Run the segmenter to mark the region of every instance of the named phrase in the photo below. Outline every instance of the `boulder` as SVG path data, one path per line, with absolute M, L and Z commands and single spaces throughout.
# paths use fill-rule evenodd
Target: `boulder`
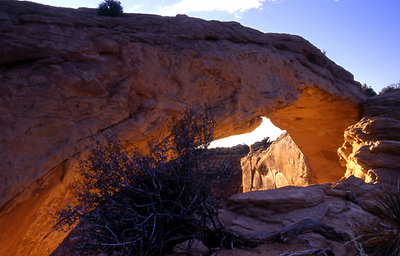
M 307 159 L 310 167 L 311 182 L 331 181 L 343 176 L 344 168 L 337 164 L 338 158 L 335 152 L 342 143 L 341 138 L 344 129 L 359 120 L 359 102 L 364 99 L 360 87 L 351 74 L 331 61 L 318 49 L 301 37 L 284 34 L 266 34 L 243 26 L 235 22 L 206 21 L 181 15 L 173 17 L 139 14 L 127 14 L 119 18 L 96 16 L 96 10 L 57 8 L 24 1 L 2 0 L 0 8 L 0 178 L 0 255 L 48 255 L 61 241 L 66 234 L 53 232 L 48 210 L 62 206 L 69 197 L 68 185 L 73 181 L 72 171 L 90 143 L 90 135 L 110 130 L 117 134 L 126 148 L 135 147 L 143 148 L 151 138 L 169 134 L 169 121 L 187 107 L 211 110 L 217 121 L 216 136 L 220 138 L 251 131 L 261 123 L 261 116 L 268 116 L 277 126 L 288 131 Z
M 243 192 L 264 189 L 273 189 L 289 185 L 302 186 L 310 185 L 310 169 L 308 166 L 307 160 L 296 144 L 294 142 L 288 133 L 284 133 L 279 137 L 266 149 L 262 149 L 252 153 L 241 159 L 242 173 L 242 180 Z

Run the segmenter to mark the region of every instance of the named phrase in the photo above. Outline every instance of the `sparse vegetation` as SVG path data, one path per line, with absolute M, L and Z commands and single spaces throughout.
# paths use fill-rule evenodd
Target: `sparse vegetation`
M 377 95 L 373 88 L 364 83 L 361 87 L 362 92 L 366 95 L 371 97 Z
M 98 15 L 102 16 L 106 16 L 117 17 L 123 16 L 123 8 L 121 5 L 120 1 L 114 0 L 106 0 L 98 5 Z
M 253 143 L 250 147 L 252 152 L 258 151 L 258 150 L 262 149 L 266 149 L 274 142 L 272 141 L 271 141 L 269 137 L 266 137 L 264 138 L 260 141 Z
M 250 150 L 249 146 L 248 146 L 244 144 L 240 144 L 232 147 L 222 147 L 212 148 L 208 149 L 209 152 L 214 155 L 246 155 L 248 154 Z
M 380 218 L 380 222 L 365 223 L 365 222 L 360 223 L 356 226 L 353 241 L 357 246 L 358 249 L 362 248 L 362 252 L 359 250 L 360 253 L 365 253 L 371 256 L 377 255 L 382 256 L 395 256 L 400 255 L 400 185 L 385 189 L 375 195 L 376 196 L 375 203 L 368 210 L 376 216 Z
M 75 202 L 54 213 L 56 229 L 70 229 L 78 220 L 83 228 L 81 239 L 76 239 L 73 248 L 76 255 L 85 254 L 90 250 L 111 255 L 164 255 L 172 250 L 174 246 L 182 242 L 196 239 L 201 241 L 210 249 L 221 247 L 228 248 L 245 243 L 235 235 L 225 230 L 218 219 L 218 212 L 226 185 L 230 178 L 231 170 L 226 163 L 215 169 L 208 169 L 207 164 L 207 147 L 213 139 L 214 121 L 210 115 L 187 109 L 182 116 L 173 123 L 171 136 L 149 143 L 147 155 L 139 151 L 127 152 L 113 135 L 106 136 L 104 143 L 97 138 L 90 154 L 80 165 L 78 172 L 82 178 L 72 188 L 76 198 Z
M 400 91 L 400 81 L 397 83 L 395 83 L 385 87 L 381 90 L 379 94 L 382 94 L 391 92 L 396 91 Z
M 260 141 L 253 143 L 250 147 L 244 144 L 240 144 L 232 147 L 220 147 L 208 149 L 209 152 L 213 155 L 247 155 L 250 151 L 254 152 L 260 149 L 266 149 L 274 142 L 272 141 L 271 141 L 269 137 L 265 137 Z

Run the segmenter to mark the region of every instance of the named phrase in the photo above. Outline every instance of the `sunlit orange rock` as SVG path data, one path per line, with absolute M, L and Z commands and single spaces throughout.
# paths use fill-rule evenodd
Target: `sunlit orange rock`
M 57 8 L 22 1 L 4 0 L 0 6 L 0 185 L 0 255 L 48 255 L 66 235 L 54 232 L 51 227 L 48 210 L 61 206 L 68 197 L 67 187 L 72 180 L 71 171 L 89 143 L 90 135 L 109 129 L 118 134 L 125 146 L 143 147 L 152 136 L 168 135 L 168 123 L 172 117 L 187 107 L 209 109 L 215 114 L 218 124 L 215 135 L 222 137 L 251 131 L 261 123 L 260 115 L 270 117 L 277 126 L 288 131 L 309 162 L 312 182 L 328 181 L 340 177 L 345 170 L 337 162 L 336 150 L 340 146 L 344 128 L 358 121 L 359 115 L 358 103 L 363 99 L 359 84 L 353 80 L 353 76 L 330 60 L 319 50 L 301 37 L 283 34 L 265 34 L 233 22 L 206 21 L 185 16 L 163 17 L 153 15 L 129 14 L 121 18 L 98 17 L 94 10 Z
M 245 157 L 241 159 L 242 173 L 242 180 L 243 192 L 247 192 L 253 190 L 272 189 L 290 185 L 299 186 L 305 186 L 310 185 L 310 170 L 308 166 L 307 160 L 296 144 L 293 141 L 288 133 L 284 133 L 274 141 L 267 149 L 263 149 L 250 153 Z
M 347 169 L 345 177 L 353 175 L 363 179 L 368 182 L 374 182 L 397 183 L 400 178 L 400 91 L 396 91 L 375 96 L 370 98 L 364 102 L 364 116 L 362 120 L 346 129 L 344 134 L 345 142 L 338 151 L 342 163 Z
M 343 142 L 343 138 L 337 135 L 346 128 L 346 124 L 353 124 L 355 120 L 359 120 L 360 116 L 358 105 L 354 102 L 332 95 L 318 88 L 307 88 L 294 104 L 271 114 L 270 117 L 274 124 L 287 130 L 293 140 L 306 157 L 310 170 L 310 179 L 311 183 L 317 183 L 338 180 L 343 176 L 343 170 L 338 161 L 336 152 Z

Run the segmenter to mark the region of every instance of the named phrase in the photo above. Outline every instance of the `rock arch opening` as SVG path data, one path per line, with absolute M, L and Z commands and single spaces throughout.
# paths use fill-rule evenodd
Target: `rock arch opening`
M 280 129 L 273 124 L 268 118 L 263 116 L 261 124 L 256 128 L 252 131 L 244 134 L 235 135 L 213 141 L 210 145 L 210 148 L 221 147 L 230 147 L 235 146 L 239 144 L 245 144 L 248 146 L 267 137 L 271 140 L 277 139 L 281 134 L 286 131 Z
M 343 131 L 356 120 L 360 119 L 360 108 L 356 103 L 330 95 L 326 92 L 314 87 L 305 90 L 294 104 L 270 114 L 269 117 L 278 127 L 287 131 L 306 158 L 310 169 L 310 184 L 336 181 L 343 177 L 346 169 L 340 165 L 337 151 L 343 142 Z
M 337 181 L 345 175 L 345 168 L 340 165 L 339 158 L 337 151 L 343 143 L 343 130 L 359 117 L 359 110 L 356 104 L 350 103 L 345 99 L 339 99 L 316 87 L 305 89 L 294 104 L 280 109 L 266 115 L 287 133 L 271 148 L 270 152 L 251 154 L 242 159 L 243 187 L 243 192 L 254 190 L 275 188 L 287 185 L 305 186 L 311 184 Z M 224 141 L 230 141 L 231 145 L 235 145 L 239 142 L 250 146 L 252 133 L 257 132 L 259 140 L 270 135 L 267 131 L 262 132 L 262 124 L 251 133 L 230 137 L 214 142 L 212 146 L 224 145 Z M 276 137 L 284 132 L 271 123 L 270 119 L 262 117 L 265 127 L 276 130 L 272 131 Z M 233 140 L 240 137 L 247 139 L 247 143 L 242 140 Z
M 293 141 L 293 145 L 297 146 L 300 153 L 304 154 L 304 159 L 307 163 L 308 168 L 306 177 L 302 174 L 304 178 L 302 185 L 337 181 L 345 175 L 345 167 L 340 164 L 337 151 L 343 143 L 343 134 L 345 129 L 360 118 L 360 108 L 357 102 L 350 101 L 346 98 L 334 95 L 320 88 L 314 86 L 312 87 L 303 89 L 294 103 L 270 112 L 265 112 L 260 116 L 266 116 L 281 130 L 287 131 Z M 244 118 L 234 125 L 241 127 L 245 127 L 239 131 L 253 130 L 258 126 L 261 121 L 261 117 L 256 116 L 246 120 Z M 221 121 L 216 133 L 226 135 L 226 126 L 225 121 L 230 121 L 230 118 Z M 291 182 L 292 185 L 301 185 L 295 182 Z

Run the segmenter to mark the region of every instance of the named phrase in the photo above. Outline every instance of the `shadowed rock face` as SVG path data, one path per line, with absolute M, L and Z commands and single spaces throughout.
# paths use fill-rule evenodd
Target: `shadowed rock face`
M 277 126 L 288 131 L 309 162 L 312 182 L 328 181 L 341 177 L 345 170 L 337 164 L 336 150 L 340 146 L 344 129 L 359 120 L 358 102 L 363 99 L 358 83 L 354 81 L 352 75 L 331 61 L 316 48 L 300 37 L 282 34 L 265 34 L 233 22 L 206 21 L 185 16 L 163 17 L 153 15 L 129 14 L 122 18 L 97 17 L 94 10 L 78 10 L 50 7 L 27 2 L 4 0 L 0 6 L 0 174 L 0 255 L 45 255 L 51 252 L 65 235 L 51 231 L 47 209 L 60 206 L 69 195 L 66 186 L 72 181 L 71 170 L 88 144 L 88 136 L 109 129 L 117 133 L 125 146 L 143 147 L 152 136 L 168 135 L 168 121 L 187 106 L 211 110 L 218 120 L 217 136 L 222 137 L 251 131 L 261 123 L 261 116 L 269 116 Z
M 337 232 L 347 234 L 351 232 L 357 222 L 370 223 L 376 223 L 380 221 L 378 217 L 365 210 L 365 207 L 371 204 L 371 196 L 378 191 L 378 186 L 366 183 L 361 179 L 353 177 L 338 182 L 312 185 L 307 187 L 297 187 L 291 186 L 270 190 L 254 191 L 231 196 L 228 200 L 226 209 L 220 211 L 220 220 L 226 228 L 238 234 L 256 239 L 269 233 L 276 232 L 283 237 L 287 229 L 300 221 L 313 219 L 318 220 Z M 304 232 L 296 239 L 288 239 L 280 245 L 274 241 L 252 250 L 235 250 L 235 255 L 284 255 L 289 252 L 300 251 L 313 248 L 315 249 L 328 248 L 336 255 L 354 256 L 359 255 L 353 248 L 346 246 L 344 242 L 331 242 L 340 236 L 322 237 L 323 232 Z M 216 255 L 232 255 L 232 250 L 225 254 L 222 250 Z M 303 243 L 290 248 L 290 244 L 295 241 Z M 307 253 L 296 255 L 317 255 L 319 254 Z M 286 248 L 278 248 L 284 244 Z
M 400 136 L 399 132 L 400 128 L 400 92 L 396 91 L 372 97 L 363 103 L 365 115 L 362 120 L 346 129 L 344 134 L 345 140 L 344 145 L 337 151 L 341 158 L 341 162 L 347 169 L 345 177 L 353 175 L 363 179 L 368 182 L 373 182 L 375 181 L 389 183 L 397 183 L 400 178 Z

